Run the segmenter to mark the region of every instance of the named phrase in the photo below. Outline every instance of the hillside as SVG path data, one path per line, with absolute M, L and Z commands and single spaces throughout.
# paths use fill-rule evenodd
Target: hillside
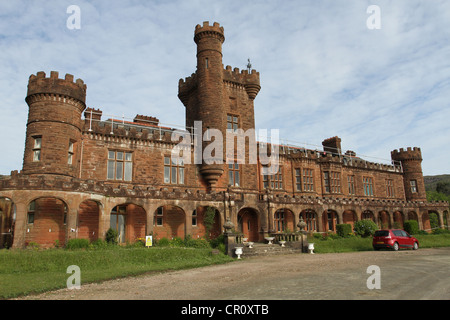
M 439 183 L 441 183 L 441 185 L 449 185 L 450 187 L 450 174 L 444 174 L 442 175 L 428 176 L 424 176 L 425 187 L 427 191 L 435 191 L 438 184 Z

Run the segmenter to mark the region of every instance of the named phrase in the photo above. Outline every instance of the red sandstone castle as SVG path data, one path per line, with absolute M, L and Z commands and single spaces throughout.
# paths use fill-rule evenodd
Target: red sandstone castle
M 223 153 L 223 164 L 189 163 L 171 157 L 171 151 L 177 143 L 170 139 L 174 129 L 163 126 L 153 117 L 138 115 L 131 121 L 102 117 L 102 110 L 85 107 L 86 87 L 83 81 L 68 74 L 62 80 L 56 71 L 47 76 L 43 71 L 29 77 L 26 102 L 29 106 L 23 168 L 0 181 L 0 209 L 2 238 L 0 244 L 21 248 L 32 242 L 48 248 L 73 238 L 104 239 L 107 229 L 112 228 L 119 232 L 121 242 L 131 242 L 150 234 L 157 238 L 190 236 L 194 238 L 205 236 L 204 215 L 207 207 L 215 208 L 215 221 L 209 236 L 219 236 L 227 219 L 251 241 L 261 241 L 271 233 L 295 232 L 301 218 L 310 232 L 334 232 L 337 223 L 351 223 L 363 219 L 371 219 L 381 227 L 401 226 L 405 220 L 416 219 L 421 229 L 429 229 L 429 214 L 437 214 L 441 227 L 448 214 L 448 203 L 427 203 L 421 166 L 422 156 L 419 147 L 391 151 L 392 165 L 365 161 L 350 151 L 342 152 L 339 137 L 323 140 L 323 150 L 318 151 L 299 147 L 278 145 L 280 165 L 276 174 L 264 175 L 262 163 L 238 162 Z M 186 109 L 186 128 L 193 128 L 195 121 L 201 121 L 203 130 L 215 128 L 224 132 L 228 129 L 255 129 L 254 101 L 260 89 L 259 73 L 254 70 L 238 70 L 222 64 L 222 45 L 225 39 L 223 27 L 205 22 L 195 28 L 194 40 L 197 45 L 197 70 L 190 77 L 179 81 L 179 98 Z M 206 148 L 209 142 L 203 141 L 202 147 Z M 250 150 L 246 141 L 245 150 Z M 188 148 L 184 152 L 194 153 Z

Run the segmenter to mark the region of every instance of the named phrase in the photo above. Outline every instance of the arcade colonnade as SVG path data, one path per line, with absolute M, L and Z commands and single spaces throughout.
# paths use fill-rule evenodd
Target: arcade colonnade
M 346 223 L 353 225 L 358 220 L 369 219 L 377 223 L 380 228 L 402 228 L 405 220 L 417 220 L 421 230 L 431 231 L 430 218 L 434 214 L 441 228 L 448 228 L 448 207 L 436 206 L 435 208 L 421 207 L 419 203 L 410 202 L 410 206 L 390 204 L 383 202 L 367 202 L 366 205 L 328 201 L 324 198 L 320 201 L 303 201 L 306 203 L 291 203 L 278 199 L 269 200 L 258 196 L 244 198 L 244 194 L 232 201 L 228 197 L 201 200 L 183 199 L 155 199 L 124 196 L 113 197 L 90 193 L 47 190 L 6 190 L 0 192 L 0 206 L 2 238 L 0 247 L 9 241 L 4 237 L 9 235 L 13 248 L 22 248 L 34 242 L 42 247 L 52 247 L 65 244 L 69 239 L 82 238 L 91 240 L 104 239 L 108 229 L 112 228 L 118 230 L 120 242 L 132 242 L 151 234 L 157 239 L 189 236 L 193 238 L 205 237 L 206 227 L 204 221 L 207 206 L 215 209 L 213 226 L 208 229 L 209 237 L 214 238 L 222 233 L 222 227 L 226 220 L 230 219 L 236 229 L 251 241 L 263 241 L 265 236 L 274 233 L 286 233 L 298 231 L 297 225 L 301 218 L 306 224 L 307 232 L 335 232 L 337 224 Z

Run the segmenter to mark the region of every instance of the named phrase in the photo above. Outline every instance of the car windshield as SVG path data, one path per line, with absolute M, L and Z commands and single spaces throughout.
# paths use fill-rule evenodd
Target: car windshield
M 376 231 L 374 235 L 376 237 L 382 237 L 387 236 L 389 235 L 389 231 L 383 230 L 378 230 L 380 231 Z

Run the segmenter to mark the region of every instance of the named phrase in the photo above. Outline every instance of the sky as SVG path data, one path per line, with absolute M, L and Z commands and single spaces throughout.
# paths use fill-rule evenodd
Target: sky
M 270 0 L 224 1 L 180 0 L 176 1 L 130 0 L 115 1 L 109 0 L 81 1 L 50 0 L 44 1 L 0 0 L 0 109 L 1 113 L 0 138 L 0 174 L 7 174 L 22 167 L 28 107 L 25 100 L 29 75 L 42 72 L 58 71 L 61 78 L 68 72 L 87 83 L 87 107 L 102 109 L 105 120 L 110 114 L 130 120 L 139 114 L 157 117 L 161 123 L 183 126 L 185 122 L 185 108 L 177 96 L 179 79 L 190 76 L 196 69 L 196 46 L 193 40 L 195 26 L 206 21 L 219 23 L 224 27 L 223 64 L 245 70 L 249 57 L 253 68 L 260 72 L 261 90 L 254 100 L 256 129 L 278 129 L 283 142 L 317 149 L 326 138 L 337 136 L 341 137 L 343 151 L 350 150 L 370 161 L 388 163 L 391 150 L 410 147 L 421 147 L 423 159 L 422 166 L 424 175 L 450 174 L 450 0 L 349 1 L 343 0 L 306 1 Z M 67 9 L 73 5 L 79 7 L 79 16 Z

